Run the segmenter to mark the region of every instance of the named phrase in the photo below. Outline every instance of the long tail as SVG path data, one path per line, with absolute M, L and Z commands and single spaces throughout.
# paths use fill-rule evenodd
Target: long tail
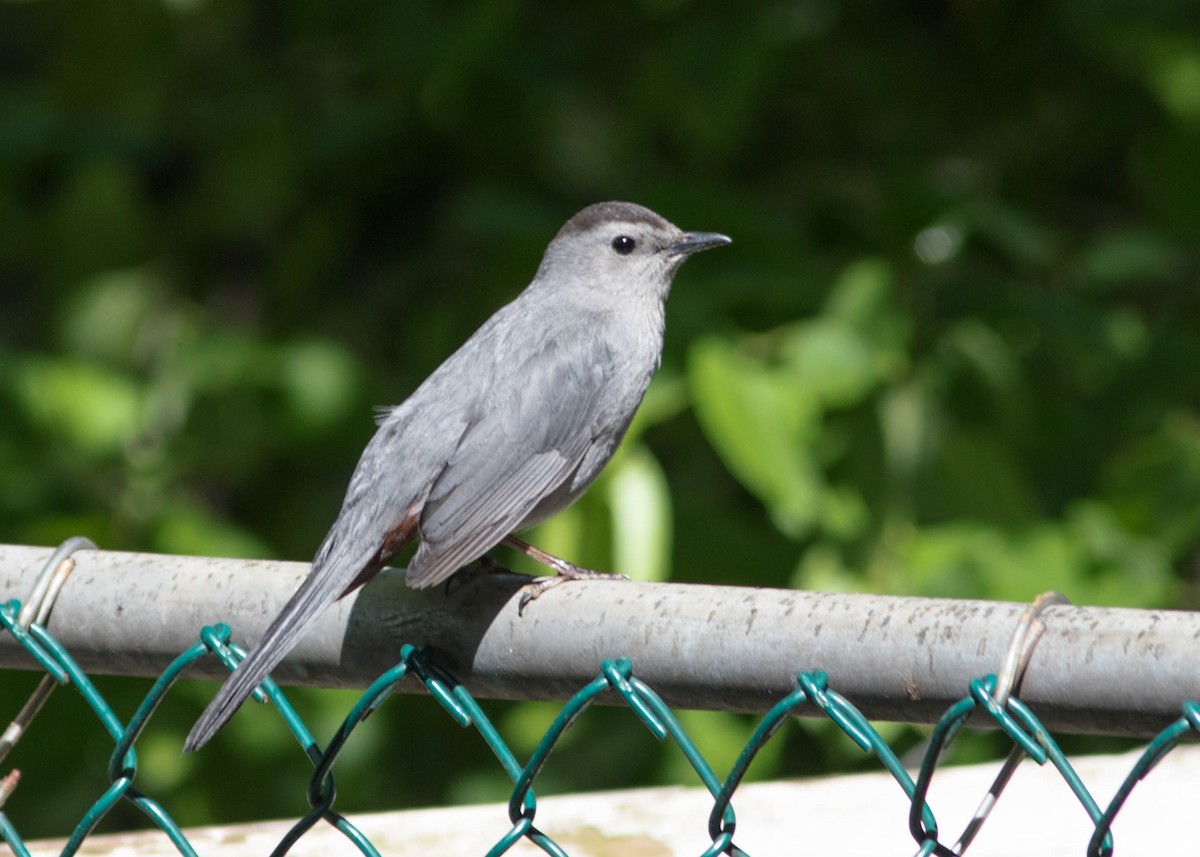
M 309 575 L 288 601 L 257 644 L 235 670 L 203 712 L 189 733 L 184 745 L 184 752 L 195 750 L 207 743 L 226 723 L 263 680 L 278 664 L 319 616 L 328 606 L 369 577 L 364 571 L 372 564 L 377 554 L 362 555 L 362 550 L 338 548 L 350 540 L 339 539 L 336 527 L 319 550 Z

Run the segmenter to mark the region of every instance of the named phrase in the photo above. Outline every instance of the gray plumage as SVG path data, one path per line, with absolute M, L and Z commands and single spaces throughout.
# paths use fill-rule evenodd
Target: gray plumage
M 609 201 L 587 207 L 569 220 L 552 240 L 530 285 L 512 302 L 500 309 L 403 402 L 384 413 L 354 472 L 340 514 L 316 554 L 309 575 L 200 717 L 187 738 L 184 751 L 200 748 L 225 723 L 328 605 L 366 582 L 397 552 L 415 540 L 420 542 L 407 570 L 407 583 L 416 589 L 437 585 L 514 533 L 534 526 L 576 501 L 606 465 L 625 433 L 660 362 L 666 298 L 676 270 L 688 254 L 730 242 L 723 234 L 683 232 L 644 206 Z

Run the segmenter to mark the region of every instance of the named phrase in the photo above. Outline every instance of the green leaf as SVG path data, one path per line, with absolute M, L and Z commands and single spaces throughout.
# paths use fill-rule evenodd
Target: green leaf
M 813 319 L 794 324 L 782 332 L 778 358 L 795 373 L 797 383 L 827 409 L 846 407 L 860 402 L 881 382 L 896 375 L 909 362 L 904 350 L 909 327 L 892 302 L 893 278 L 890 266 L 881 260 L 864 259 L 847 266 L 832 286 L 821 313 Z
M 282 352 L 281 382 L 293 413 L 308 426 L 321 426 L 331 424 L 344 417 L 352 408 L 357 400 L 355 393 L 359 386 L 358 366 L 344 347 L 328 342 L 312 340 L 289 345 Z
M 895 546 L 898 566 L 904 571 L 905 585 L 928 596 L 984 598 L 1024 602 L 1047 590 L 1058 590 L 1079 604 L 1160 607 L 1169 601 L 1171 568 L 1163 552 L 1153 542 L 1133 536 L 1124 529 L 1110 510 L 1097 503 L 1076 504 L 1062 520 L 1042 520 L 1025 526 L 1005 527 L 962 521 L 910 530 Z
M 64 314 L 63 335 L 64 344 L 72 351 L 103 359 L 114 364 L 123 365 L 130 363 L 144 343 L 138 341 L 152 330 L 156 336 L 168 319 L 153 306 L 161 283 L 145 268 L 128 268 L 101 273 L 84 283 Z
M 636 443 L 647 428 L 664 423 L 688 407 L 688 393 L 685 379 L 664 369 L 655 376 L 648 389 L 622 444 L 626 446 Z
M 1162 545 L 1176 562 L 1187 562 L 1200 542 L 1200 419 L 1185 410 L 1176 410 L 1166 416 L 1155 430 L 1134 440 L 1108 463 L 1103 494 L 1107 503 L 1131 531 Z
M 890 298 L 893 287 L 892 267 L 884 260 L 868 258 L 857 261 L 846 267 L 831 288 L 821 315 L 827 318 L 858 329 L 870 329 L 880 321 L 895 314 L 890 305 Z
M 612 517 L 612 548 L 615 568 L 637 581 L 661 581 L 669 578 L 671 565 L 672 515 L 671 497 L 665 476 L 657 461 L 644 446 L 624 448 L 623 454 L 609 466 L 604 484 Z
M 1184 256 L 1178 247 L 1163 236 L 1141 229 L 1128 229 L 1101 234 L 1080 256 L 1077 263 L 1085 284 L 1096 289 L 1148 281 L 1157 282 L 1175 275 L 1183 262 Z
M 31 358 L 18 367 L 16 377 L 17 405 L 23 408 L 35 424 L 90 454 L 111 454 L 119 452 L 138 432 L 142 407 L 142 397 L 137 385 L 129 378 L 98 363 L 68 358 Z
M 787 335 L 781 355 L 792 371 L 797 386 L 824 408 L 845 407 L 861 401 L 878 382 L 880 375 L 878 360 L 879 350 L 861 335 L 849 327 L 823 319 L 795 325 Z
M 185 555 L 245 558 L 269 558 L 274 554 L 267 546 L 253 535 L 235 524 L 217 517 L 205 509 L 187 502 L 175 504 L 159 519 L 154 537 L 155 549 L 165 553 Z
M 726 342 L 710 338 L 696 343 L 690 351 L 689 372 L 693 402 L 701 426 L 730 471 L 765 503 L 777 525 L 788 535 L 799 536 L 810 530 L 819 516 L 819 498 L 824 482 L 811 452 L 820 425 L 815 400 L 797 388 L 790 373 L 774 369 L 747 358 Z

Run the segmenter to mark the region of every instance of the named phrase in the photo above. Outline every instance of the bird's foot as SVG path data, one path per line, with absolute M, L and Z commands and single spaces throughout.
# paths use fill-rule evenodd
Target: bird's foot
M 489 554 L 485 554 L 474 561 L 460 569 L 448 578 L 444 585 L 444 594 L 448 595 L 470 581 L 479 577 L 494 575 L 526 576 L 512 571 L 498 562 Z
M 522 587 L 522 592 L 518 605 L 518 615 L 522 616 L 527 605 L 549 590 L 568 581 L 575 580 L 629 580 L 627 575 L 601 572 L 579 567 L 555 557 L 556 563 L 556 574 L 548 576 L 534 578 L 531 582 Z

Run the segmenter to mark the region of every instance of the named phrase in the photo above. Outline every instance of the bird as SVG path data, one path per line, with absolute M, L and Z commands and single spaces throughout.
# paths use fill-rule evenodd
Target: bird
M 417 544 L 405 573 L 409 587 L 432 588 L 503 543 L 533 556 L 557 573 L 530 583 L 520 608 L 558 582 L 587 577 L 613 577 L 577 567 L 521 541 L 515 534 L 537 525 L 577 500 L 608 463 L 626 432 L 661 359 L 667 297 L 680 264 L 695 252 L 731 243 L 723 233 L 683 231 L 652 210 L 634 203 L 609 201 L 590 205 L 569 218 L 549 243 L 531 282 L 509 303 L 497 311 L 400 404 L 381 411 L 377 428 L 353 472 L 340 513 L 315 554 L 310 572 L 199 717 L 184 742 L 185 753 L 207 744 L 327 607 L 364 584 L 404 548 Z

